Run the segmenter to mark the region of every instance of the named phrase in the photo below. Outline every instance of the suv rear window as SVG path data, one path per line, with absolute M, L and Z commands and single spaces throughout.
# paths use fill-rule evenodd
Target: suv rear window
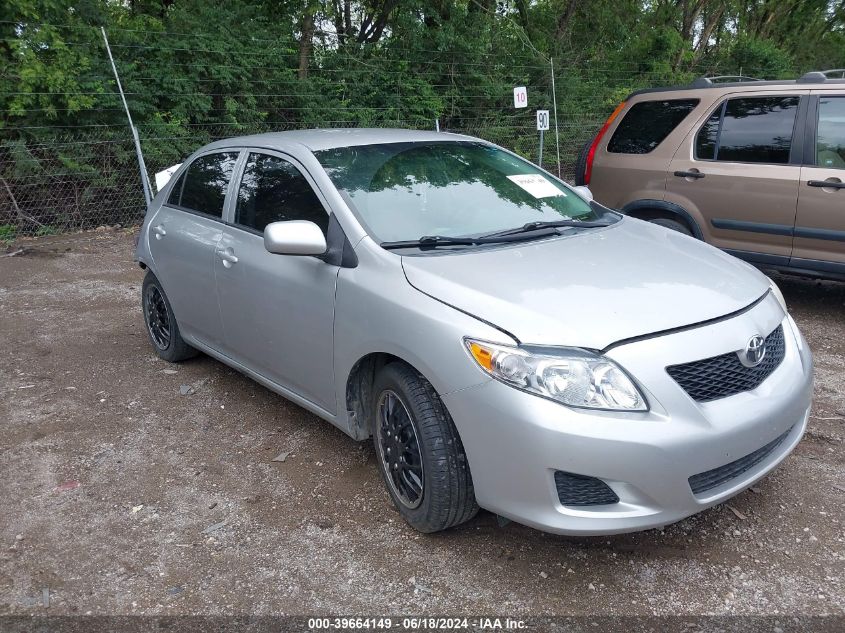
M 653 150 L 680 124 L 699 102 L 698 98 L 678 100 L 645 101 L 633 105 L 618 126 L 608 144 L 608 151 L 612 153 L 645 154 Z
M 737 98 L 728 100 L 709 117 L 696 136 L 696 159 L 732 162 L 775 164 L 789 164 L 793 131 L 799 103 L 799 96 Z

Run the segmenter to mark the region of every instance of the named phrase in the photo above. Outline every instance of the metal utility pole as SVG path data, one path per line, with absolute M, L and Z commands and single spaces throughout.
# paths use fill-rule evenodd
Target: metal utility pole
M 539 135 L 539 149 L 538 166 L 542 168 L 543 151 L 544 141 L 544 130 L 540 128 Z
M 550 57 L 550 63 L 551 81 L 553 101 L 554 127 L 555 127 L 556 152 L 557 168 L 558 177 L 561 178 L 560 150 L 558 126 L 555 81 L 553 58 Z
M 152 200 L 152 191 L 141 148 L 138 132 L 132 120 L 112 54 L 105 29 L 102 26 L 101 29 L 109 59 L 111 64 L 119 92 L 127 117 L 132 134 L 135 146 L 136 154 L 139 165 L 142 186 L 147 207 L 149 207 Z

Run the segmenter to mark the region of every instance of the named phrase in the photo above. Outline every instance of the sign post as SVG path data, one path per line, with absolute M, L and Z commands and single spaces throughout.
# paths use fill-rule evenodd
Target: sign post
M 537 110 L 536 115 L 537 130 L 539 131 L 539 154 L 538 165 L 542 167 L 543 154 L 544 134 L 545 131 L 549 130 L 549 110 Z

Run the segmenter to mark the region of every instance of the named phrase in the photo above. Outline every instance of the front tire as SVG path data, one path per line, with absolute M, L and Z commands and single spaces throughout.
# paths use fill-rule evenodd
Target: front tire
M 478 512 L 470 470 L 459 435 L 449 414 L 432 385 L 416 371 L 402 363 L 392 363 L 380 370 L 374 382 L 373 417 L 373 435 L 379 468 L 392 500 L 405 520 L 419 532 L 430 533 L 446 529 L 467 521 Z
M 142 287 L 142 310 L 147 331 L 150 341 L 159 357 L 170 362 L 178 362 L 197 355 L 197 350 L 188 345 L 182 338 L 170 303 L 159 281 L 149 270 L 144 279 Z

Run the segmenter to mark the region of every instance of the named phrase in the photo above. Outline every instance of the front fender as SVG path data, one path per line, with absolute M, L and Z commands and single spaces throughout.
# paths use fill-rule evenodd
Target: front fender
M 422 293 L 410 285 L 403 272 L 400 256 L 383 250 L 365 237 L 371 244 L 356 249 L 359 259 L 359 267 L 341 269 L 337 282 L 334 335 L 335 355 L 334 359 L 338 420 L 340 428 L 351 426 L 346 405 L 346 386 L 353 369 L 361 359 L 373 353 L 383 353 L 398 357 L 412 366 L 424 376 L 441 395 L 484 383 L 491 379 L 471 360 L 462 340 L 467 336 L 505 344 L 515 344 L 513 339 L 494 327 Z

